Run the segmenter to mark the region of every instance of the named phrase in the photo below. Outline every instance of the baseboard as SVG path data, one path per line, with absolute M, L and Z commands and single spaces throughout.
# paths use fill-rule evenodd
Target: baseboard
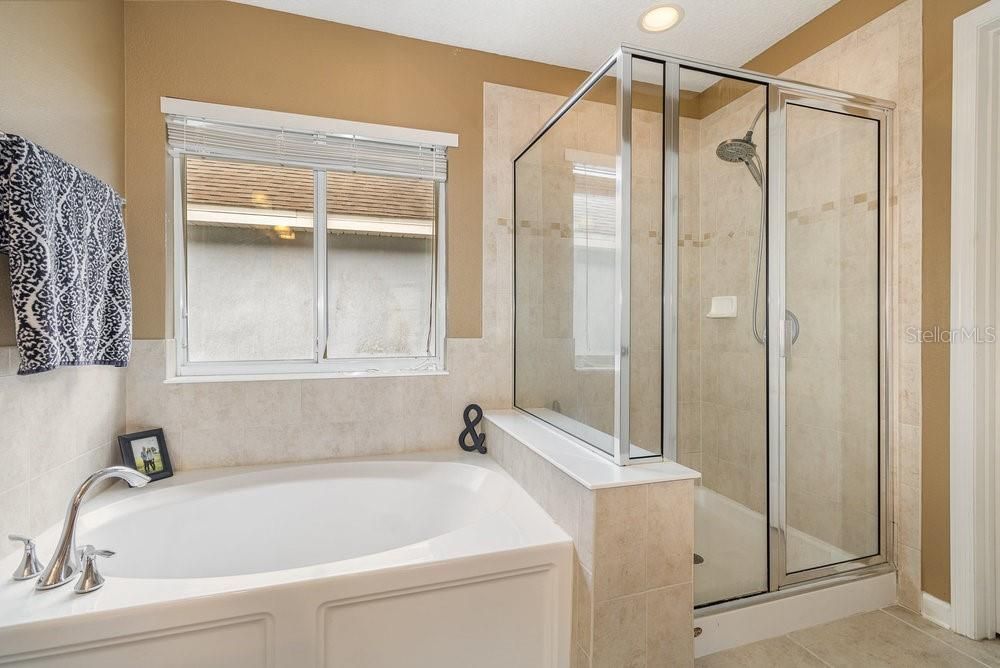
M 941 600 L 926 592 L 922 592 L 921 603 L 921 612 L 924 618 L 946 629 L 951 629 L 952 625 L 952 613 L 950 603 Z

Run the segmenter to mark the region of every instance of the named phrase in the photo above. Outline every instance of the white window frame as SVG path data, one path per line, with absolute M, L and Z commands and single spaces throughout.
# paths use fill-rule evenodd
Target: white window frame
M 324 357 L 328 334 L 328 308 L 326 182 L 328 170 L 277 159 L 272 161 L 242 157 L 235 151 L 230 155 L 212 155 L 216 158 L 310 169 L 314 174 L 314 281 L 312 286 L 316 308 L 313 358 L 301 360 L 265 360 L 194 362 L 188 359 L 187 273 L 186 260 L 186 221 L 184 201 L 184 162 L 187 155 L 205 156 L 176 148 L 167 147 L 169 216 L 172 234 L 172 298 L 174 337 L 174 361 L 167 364 L 175 382 L 203 380 L 253 380 L 257 379 L 426 374 L 446 373 L 446 239 L 447 235 L 446 204 L 447 187 L 444 181 L 436 182 L 434 301 L 432 331 L 434 355 L 329 359 Z M 217 120 L 229 120 L 240 112 L 252 112 L 254 120 L 266 126 L 289 128 L 291 120 L 314 127 L 324 124 L 326 128 L 340 124 L 355 129 L 360 126 L 379 139 L 396 137 L 399 141 L 430 140 L 446 146 L 457 146 L 457 135 L 309 117 L 282 113 L 205 104 L 165 98 L 161 102 L 161 109 L 173 113 L 188 113 L 208 106 Z

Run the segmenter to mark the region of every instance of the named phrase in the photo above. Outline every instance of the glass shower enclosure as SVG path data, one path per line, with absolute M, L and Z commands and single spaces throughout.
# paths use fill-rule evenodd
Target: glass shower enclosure
M 859 574 L 890 561 L 888 445 L 887 230 L 892 103 L 627 46 L 622 46 L 561 106 L 514 159 L 514 403 L 517 408 L 551 424 L 621 466 L 674 459 L 703 473 L 696 491 L 695 605 L 709 606 L 844 574 Z

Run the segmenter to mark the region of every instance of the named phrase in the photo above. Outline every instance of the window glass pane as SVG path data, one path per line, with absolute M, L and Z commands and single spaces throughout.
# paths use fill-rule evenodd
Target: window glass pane
M 427 356 L 436 354 L 434 325 L 435 285 L 436 183 L 431 181 L 329 171 L 327 175 L 327 236 L 328 336 L 326 354 L 327 358 L 361 358 Z
M 311 170 L 193 157 L 185 159 L 185 205 L 188 319 L 188 358 L 191 362 L 313 359 L 315 333 L 313 236 L 314 224 L 314 178 Z
M 704 73 L 682 68 L 678 143 L 679 163 L 679 226 L 676 239 L 678 263 L 677 272 L 677 449 L 679 462 L 702 472 L 702 481 L 695 491 L 695 553 L 703 559 L 695 568 L 694 597 L 696 607 L 768 590 L 768 451 L 767 434 L 768 398 L 766 333 L 767 275 L 765 179 L 767 159 L 766 86 L 729 78 L 707 78 Z M 718 94 L 710 106 L 700 110 L 687 102 L 713 84 Z
M 614 303 L 616 280 L 616 170 L 613 156 L 590 157 L 574 164 L 573 213 L 573 336 L 577 368 L 614 370 L 615 332 L 615 320 L 607 317 L 608 305 Z

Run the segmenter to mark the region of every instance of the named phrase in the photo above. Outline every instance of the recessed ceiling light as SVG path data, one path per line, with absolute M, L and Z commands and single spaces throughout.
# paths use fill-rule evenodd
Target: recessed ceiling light
M 657 5 L 645 11 L 641 17 L 639 23 L 641 29 L 652 33 L 665 31 L 675 26 L 683 17 L 683 9 L 674 5 Z

